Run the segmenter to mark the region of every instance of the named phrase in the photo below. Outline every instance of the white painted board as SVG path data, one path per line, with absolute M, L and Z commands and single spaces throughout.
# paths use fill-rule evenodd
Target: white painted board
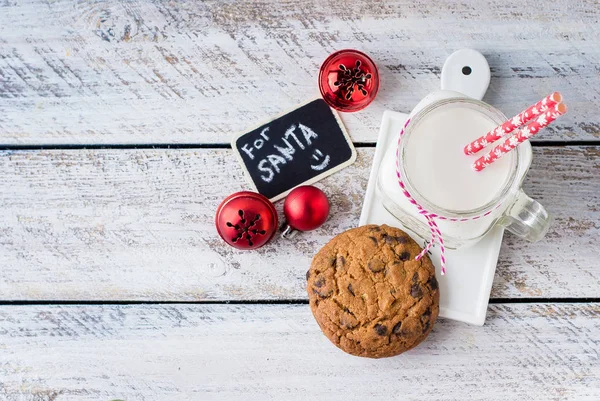
M 357 225 L 375 149 L 358 148 L 358 159 L 353 165 L 317 183 L 332 201 L 330 217 L 323 227 L 289 241 L 277 238 L 261 249 L 251 252 L 238 251 L 228 246 L 219 238 L 214 226 L 214 214 L 219 203 L 230 193 L 246 189 L 240 167 L 229 149 L 186 149 L 118 149 L 7 151 L 0 152 L 0 300 L 195 300 L 306 299 L 305 274 L 315 253 L 336 234 Z M 534 245 L 508 234 L 504 238 L 491 297 L 509 298 L 597 297 L 600 286 L 597 251 L 600 234 L 600 147 L 562 147 L 557 148 L 534 148 L 533 165 L 525 181 L 525 191 L 545 205 L 555 220 L 546 238 Z M 275 204 L 281 212 L 282 201 Z
M 597 0 L 569 0 L 547 3 L 533 0 L 389 1 L 380 4 L 365 0 L 330 2 L 311 0 L 299 2 L 261 1 L 136 1 L 114 0 L 87 2 L 30 0 L 0 2 L 0 144 L 229 143 L 234 132 L 239 132 L 318 94 L 317 78 L 320 65 L 331 52 L 350 47 L 366 52 L 378 66 L 382 85 L 374 102 L 362 111 L 341 116 L 354 142 L 375 142 L 383 110 L 408 110 L 427 94 L 439 88 L 442 64 L 453 51 L 467 47 L 483 52 L 492 69 L 492 83 L 484 100 L 511 116 L 555 90 L 564 94 L 571 112 L 533 140 L 600 140 L 600 80 L 597 73 L 600 62 L 600 13 Z
M 600 308 L 599 304 L 518 304 L 514 305 L 491 305 L 485 325 L 481 328 L 440 318 L 427 339 L 416 348 L 397 357 L 375 360 L 350 356 L 337 349 L 320 331 L 307 305 L 167 305 L 3 306 L 0 311 L 0 400 L 41 401 L 155 400 L 166 401 L 295 400 L 362 401 L 367 400 L 498 401 L 515 400 L 560 401 L 597 401 L 600 397 L 600 371 L 599 356 Z

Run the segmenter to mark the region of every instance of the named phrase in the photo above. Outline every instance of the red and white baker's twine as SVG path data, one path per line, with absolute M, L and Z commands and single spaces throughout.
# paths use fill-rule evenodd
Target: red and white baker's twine
M 407 127 L 410 122 L 408 118 L 399 135 L 396 153 L 396 172 L 399 184 L 403 193 L 407 198 L 409 202 L 417 208 L 419 214 L 425 217 L 430 228 L 431 238 L 423 250 L 415 258 L 417 261 L 421 259 L 438 240 L 440 246 L 441 274 L 445 276 L 446 270 L 445 247 L 442 234 L 435 220 L 445 220 L 455 222 L 461 222 L 478 219 L 489 215 L 493 210 L 488 211 L 484 214 L 467 218 L 450 218 L 433 213 L 426 210 L 415 200 L 407 190 L 400 171 L 400 162 L 399 153 L 400 143 Z

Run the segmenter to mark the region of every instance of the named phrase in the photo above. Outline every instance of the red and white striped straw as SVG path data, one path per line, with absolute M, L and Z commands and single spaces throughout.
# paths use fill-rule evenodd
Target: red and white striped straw
M 501 125 L 490 131 L 483 136 L 478 138 L 474 141 L 465 146 L 464 151 L 465 155 L 473 155 L 477 153 L 488 145 L 492 143 L 543 113 L 554 107 L 554 106 L 562 101 L 562 95 L 558 92 L 554 92 L 530 107 L 505 122 Z
M 539 130 L 547 126 L 557 118 L 562 115 L 568 110 L 564 103 L 558 103 L 551 109 L 547 110 L 541 114 L 534 120 L 519 130 L 508 138 L 501 144 L 493 148 L 490 152 L 476 160 L 472 166 L 476 171 L 480 171 L 494 162 L 518 146 L 518 145 L 532 137 L 539 132 Z

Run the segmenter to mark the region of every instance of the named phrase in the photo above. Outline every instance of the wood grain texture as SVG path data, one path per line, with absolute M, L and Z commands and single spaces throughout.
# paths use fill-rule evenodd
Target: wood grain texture
M 563 400 L 596 401 L 600 396 L 600 371 L 599 356 L 600 308 L 599 304 L 523 305 L 491 305 L 485 326 L 478 328 L 445 320 L 438 321 L 429 337 L 418 347 L 398 357 L 376 360 L 353 357 L 335 348 L 320 331 L 307 305 L 32 306 L 3 306 L 0 310 L 0 348 L 3 352 L 0 367 L 0 399 L 25 401 L 106 400 L 259 400 L 363 400 L 368 399 L 505 401 L 508 397 L 515 400 Z
M 4 151 L 0 153 L 0 300 L 198 300 L 305 299 L 305 273 L 312 257 L 332 236 L 357 224 L 373 155 L 373 148 L 359 148 L 357 163 L 317 184 L 329 195 L 332 205 L 330 219 L 319 230 L 298 236 L 296 241 L 286 241 L 278 238 L 257 251 L 243 252 L 226 246 L 217 235 L 214 226 L 214 214 L 217 206 L 226 195 L 245 188 L 244 179 L 231 150 L 92 150 Z M 555 220 L 546 238 L 537 244 L 526 243 L 510 235 L 506 235 L 492 292 L 492 297 L 598 297 L 600 285 L 597 249 L 600 227 L 600 147 L 538 148 L 534 149 L 534 163 L 525 183 L 526 191 L 546 206 Z
M 170 1 L 136 1 L 114 0 L 85 2 L 29 0 L 0 2 L 0 144 L 130 143 L 227 143 L 234 132 L 243 131 L 318 94 L 317 77 L 319 66 L 329 53 L 344 48 L 358 48 L 372 55 L 381 71 L 381 89 L 375 102 L 364 111 L 342 116 L 354 141 L 375 141 L 383 110 L 409 111 L 421 98 L 439 87 L 441 66 L 449 53 L 468 46 L 484 52 L 492 68 L 492 83 L 485 100 L 511 115 L 554 90 L 563 92 L 571 112 L 534 140 L 594 140 L 600 138 L 600 29 L 600 7 L 597 0 L 572 0 L 540 4 L 534 0 L 400 1 L 375 2 L 366 0 L 332 1 Z

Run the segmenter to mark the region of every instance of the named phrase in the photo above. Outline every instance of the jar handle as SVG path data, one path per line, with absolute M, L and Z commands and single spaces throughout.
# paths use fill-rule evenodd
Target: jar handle
M 515 200 L 509 208 L 505 211 L 503 216 L 499 219 L 498 223 L 503 226 L 511 232 L 521 238 L 534 242 L 541 240 L 546 234 L 549 228 L 551 222 L 551 218 L 545 208 L 538 202 L 534 200 L 520 190 Z

